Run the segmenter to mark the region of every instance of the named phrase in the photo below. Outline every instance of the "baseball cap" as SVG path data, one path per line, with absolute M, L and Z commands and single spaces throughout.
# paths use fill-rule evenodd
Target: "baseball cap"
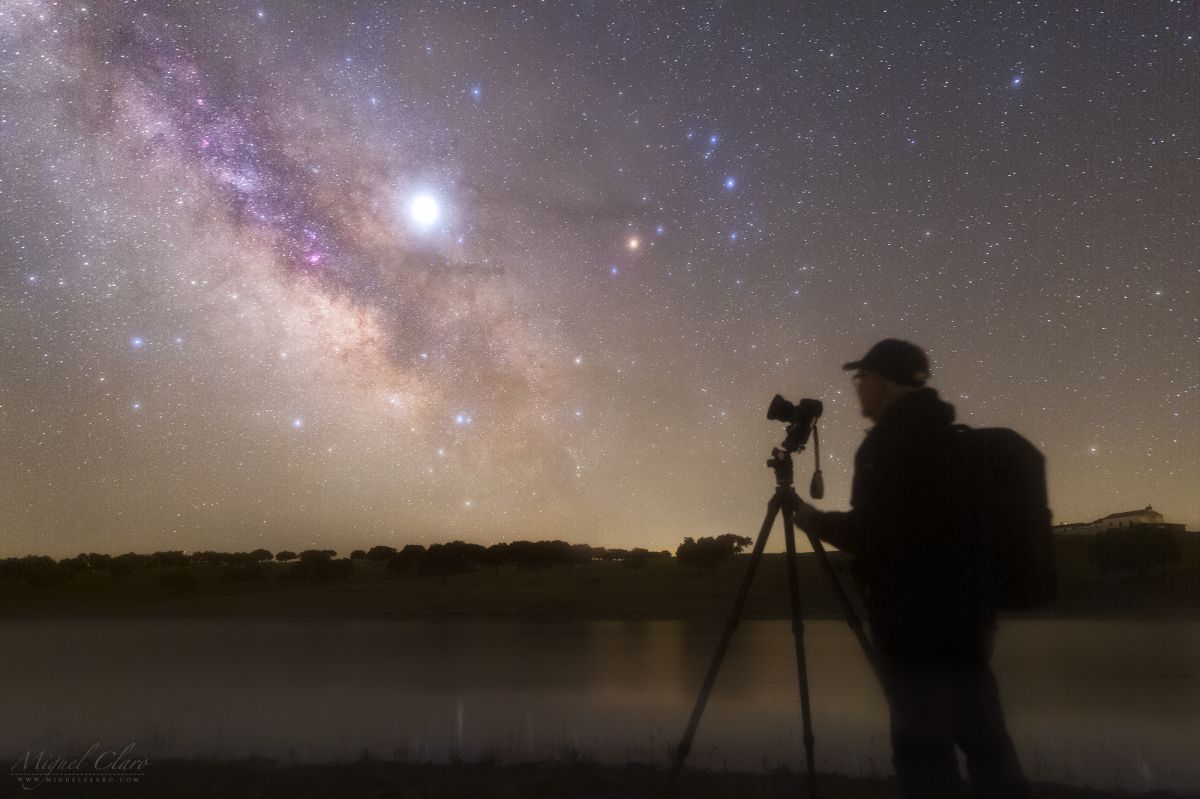
M 844 364 L 842 368 L 846 370 L 860 369 L 876 373 L 887 379 L 905 386 L 922 387 L 929 376 L 930 369 L 927 357 L 921 349 L 910 342 L 889 338 L 876 343 L 862 359 Z

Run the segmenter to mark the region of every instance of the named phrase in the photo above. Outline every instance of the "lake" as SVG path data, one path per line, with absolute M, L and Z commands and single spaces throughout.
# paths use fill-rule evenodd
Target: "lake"
M 133 741 L 138 754 L 156 758 L 241 758 L 254 755 L 297 761 L 356 760 L 365 753 L 380 759 L 434 760 L 496 758 L 504 762 L 578 756 L 608 762 L 670 762 L 720 633 L 721 621 L 283 621 L 74 620 L 1 622 L 5 722 L 0 730 L 0 753 L 83 753 L 92 742 L 118 749 Z M 1002 623 L 994 661 L 1013 737 L 1027 771 L 1033 779 L 1104 788 L 1190 790 L 1200 789 L 1200 622 L 1157 620 L 1019 620 Z M 755 770 L 783 765 L 803 768 L 798 689 L 789 621 L 749 621 L 738 627 L 688 762 L 695 767 Z M 885 702 L 851 634 L 842 621 L 810 621 L 806 636 L 818 768 L 856 776 L 891 773 Z

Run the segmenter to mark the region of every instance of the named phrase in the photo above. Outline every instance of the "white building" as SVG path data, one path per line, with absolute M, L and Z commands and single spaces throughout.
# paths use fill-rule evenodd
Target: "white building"
M 1145 509 L 1114 513 L 1089 523 L 1081 523 L 1061 524 L 1054 527 L 1054 533 L 1068 535 L 1090 535 L 1108 529 L 1138 525 L 1150 525 L 1173 532 L 1185 532 L 1186 526 L 1182 524 L 1167 524 L 1163 516 L 1148 504 Z
M 1093 522 L 1097 530 L 1107 529 L 1115 527 L 1124 527 L 1141 524 L 1147 524 L 1160 525 L 1165 523 L 1164 517 L 1148 505 L 1143 510 L 1114 513 Z

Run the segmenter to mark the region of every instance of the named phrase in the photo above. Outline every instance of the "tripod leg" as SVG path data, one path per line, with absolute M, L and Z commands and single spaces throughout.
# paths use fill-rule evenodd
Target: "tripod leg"
M 815 555 L 827 577 L 841 605 L 846 620 L 856 637 L 870 666 L 878 679 L 880 675 L 873 647 L 866 634 L 860 618 L 854 608 L 843 586 L 831 564 L 820 540 L 815 535 L 808 533 L 807 535 Z
M 715 651 L 683 737 L 678 745 L 671 769 L 665 795 L 668 799 L 672 796 L 677 779 L 689 752 L 702 715 L 724 656 L 738 623 L 767 540 L 780 506 L 780 499 L 778 493 L 768 502 L 768 509 L 720 641 Z
M 794 530 L 791 515 L 792 509 L 786 502 L 783 515 L 792 616 L 792 626 L 795 645 L 800 692 L 803 729 L 803 736 L 808 774 L 809 798 L 813 799 L 817 796 L 814 745 L 815 741 L 813 732 L 804 643 L 804 627 L 800 597 L 799 577 L 797 572 Z

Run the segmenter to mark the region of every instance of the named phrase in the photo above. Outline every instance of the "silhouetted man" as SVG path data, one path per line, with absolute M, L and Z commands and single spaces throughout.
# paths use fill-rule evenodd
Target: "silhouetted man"
M 951 440 L 954 408 L 924 384 L 929 376 L 929 363 L 923 350 L 905 341 L 886 339 L 873 346 L 865 357 L 842 368 L 855 371 L 854 382 L 863 415 L 875 422 L 856 454 L 850 512 L 820 511 L 801 501 L 795 517 L 796 525 L 854 556 L 854 572 L 864 598 L 890 712 L 893 761 L 904 797 L 927 799 L 964 795 L 954 745 L 962 748 L 976 797 L 1019 799 L 1030 795 L 1004 721 L 996 681 L 989 665 L 995 628 L 995 609 L 984 586 L 978 585 L 972 559 L 981 557 L 963 521 L 970 492 L 960 481 L 961 469 L 954 469 Z

